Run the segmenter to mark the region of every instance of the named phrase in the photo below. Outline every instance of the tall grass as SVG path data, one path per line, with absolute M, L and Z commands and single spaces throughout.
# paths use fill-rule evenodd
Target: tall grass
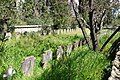
M 72 55 L 67 58 L 63 60 L 59 61 L 55 61 L 53 64 L 53 66 L 51 70 L 46 70 L 41 77 L 35 78 L 35 80 L 102 80 L 103 76 L 103 72 L 104 74 L 103 69 L 104 69 L 108 66 L 106 65 L 109 65 L 109 62 L 104 55 L 104 54 L 97 52 L 96 52 L 89 50 L 84 46 L 85 47 L 81 47 L 77 49 L 70 54 Z
M 42 72 L 42 68 L 40 66 L 40 62 L 42 58 L 42 55 L 46 50 L 51 49 L 54 53 L 55 51 L 56 50 L 58 46 L 62 45 L 66 45 L 80 39 L 81 37 L 77 35 L 56 35 L 40 36 L 37 34 L 26 34 L 28 35 L 23 35 L 18 38 L 13 37 L 12 39 L 8 41 L 3 43 L 3 45 L 4 46 L 0 45 L 2 50 L 0 52 L 0 80 L 2 80 L 2 76 L 5 71 L 8 67 L 9 65 L 14 67 L 17 72 L 15 76 L 14 75 L 13 80 L 30 80 L 30 79 L 34 80 L 34 77 L 39 76 Z M 30 56 L 32 55 L 36 57 L 36 63 L 34 72 L 34 76 L 29 77 L 25 77 L 22 72 L 21 69 L 21 65 L 22 61 L 26 58 L 24 57 Z

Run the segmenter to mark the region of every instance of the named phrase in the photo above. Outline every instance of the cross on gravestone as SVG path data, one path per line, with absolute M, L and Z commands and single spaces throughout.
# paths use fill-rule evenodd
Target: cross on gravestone
M 67 50 L 66 53 L 67 51 L 67 56 L 71 53 L 73 46 L 74 45 L 70 44 L 67 46 Z
M 57 53 L 57 59 L 58 61 L 61 57 L 62 58 L 64 52 L 62 46 L 58 46 Z
M 48 63 L 48 61 L 52 60 L 52 51 L 50 50 L 46 51 L 45 52 L 43 55 L 43 58 L 42 63 L 45 63 L 43 64 Z
M 32 74 L 35 62 L 35 57 L 33 56 L 28 56 L 30 57 L 26 57 L 22 64 L 22 70 L 23 72 L 26 76 L 30 76 Z

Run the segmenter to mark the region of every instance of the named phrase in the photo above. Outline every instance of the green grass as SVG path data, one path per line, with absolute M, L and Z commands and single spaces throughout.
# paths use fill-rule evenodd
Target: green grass
M 108 64 L 109 66 L 109 62 L 104 55 L 104 54 L 97 52 L 92 51 L 87 49 L 84 45 L 84 47 L 81 47 L 77 49 L 71 53 L 71 57 L 70 55 L 69 57 L 64 59 L 64 60 L 59 61 L 55 61 L 53 64 L 53 66 L 51 70 L 46 70 L 41 77 L 35 78 L 35 80 L 102 80 L 103 74 L 104 72 L 103 71 L 107 66 Z
M 40 62 L 42 59 L 42 57 L 41 57 L 44 52 L 45 51 L 50 49 L 54 52 L 56 51 L 57 47 L 62 45 L 66 46 L 67 44 L 72 43 L 77 40 L 81 39 L 83 37 L 81 37 L 77 35 L 52 35 L 44 36 L 40 36 L 37 34 L 29 34 L 25 36 L 23 34 L 20 38 L 16 38 L 14 37 L 10 40 L 4 43 L 3 42 L 3 47 L 1 44 L 0 59 L 0 78 L 1 76 L 0 80 L 2 79 L 2 73 L 7 69 L 9 65 L 13 66 L 17 72 L 17 73 L 13 78 L 13 80 L 34 80 L 34 78 L 41 75 L 43 71 L 42 68 L 41 66 L 40 68 Z M 32 55 L 36 57 L 36 62 L 34 71 L 33 75 L 35 75 L 30 77 L 25 77 L 22 72 L 21 69 L 21 64 L 24 59 L 26 58 L 24 57 L 30 56 Z
M 107 46 L 106 46 L 104 51 L 102 52 L 104 53 L 96 52 L 92 51 L 87 48 L 86 47 L 86 46 L 81 47 L 73 51 L 69 57 L 64 57 L 64 59 L 59 61 L 54 60 L 50 62 L 52 64 L 52 68 L 51 68 L 47 70 L 42 69 L 41 65 L 40 67 L 40 62 L 42 59 L 41 57 L 44 52 L 45 51 L 49 49 L 50 49 L 55 53 L 58 46 L 62 45 L 66 46 L 67 44 L 72 43 L 75 41 L 82 39 L 82 38 L 80 35 L 70 34 L 50 35 L 46 36 L 39 36 L 38 34 L 34 34 L 30 33 L 25 36 L 23 34 L 20 38 L 16 38 L 14 37 L 10 40 L 2 44 L 1 42 L 0 45 L 0 80 L 2 80 L 2 76 L 3 72 L 7 69 L 9 65 L 13 66 L 17 72 L 12 78 L 14 78 L 11 80 L 103 80 L 102 78 L 104 74 L 104 69 L 106 69 L 110 64 L 110 60 L 109 62 L 106 58 L 106 54 L 108 53 L 108 50 L 114 41 L 118 38 L 120 34 L 119 33 L 116 35 L 114 37 Z M 33 75 L 29 76 L 31 77 L 24 76 L 21 70 L 21 65 L 22 61 L 26 58 L 24 57 L 31 56 L 32 55 L 36 57 L 36 60 Z M 99 42 L 100 42 L 100 46 L 105 42 L 111 33 L 110 31 L 110 34 L 103 35 L 100 39 Z

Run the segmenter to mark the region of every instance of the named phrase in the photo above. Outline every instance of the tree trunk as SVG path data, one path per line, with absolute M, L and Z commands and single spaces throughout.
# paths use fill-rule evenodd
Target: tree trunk
M 89 13 L 89 17 L 90 25 L 89 23 L 90 29 L 90 34 L 92 42 L 93 50 L 96 51 L 98 47 L 98 43 L 97 36 L 95 32 L 95 29 L 93 25 L 93 11 L 90 11 Z
M 93 0 L 89 0 L 89 9 L 90 7 L 89 14 L 89 22 L 90 30 L 90 34 L 92 42 L 93 50 L 96 51 L 98 47 L 98 43 L 97 36 L 95 32 L 95 28 L 93 24 L 93 11 L 94 13 L 93 4 Z
M 81 28 L 82 32 L 87 44 L 89 49 L 90 49 L 89 43 L 86 37 L 87 37 L 87 35 L 85 29 L 82 27 L 80 21 L 77 19 L 78 15 L 77 17 L 77 12 L 75 10 L 73 2 L 72 1 L 72 6 L 74 11 L 76 20 L 78 24 L 79 28 Z

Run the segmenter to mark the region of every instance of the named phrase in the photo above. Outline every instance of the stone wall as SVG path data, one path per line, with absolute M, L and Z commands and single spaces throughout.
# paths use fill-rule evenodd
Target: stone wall
M 111 76 L 107 79 L 110 80 L 120 80 L 120 52 L 119 50 L 116 54 L 115 60 L 112 62 L 112 67 Z

